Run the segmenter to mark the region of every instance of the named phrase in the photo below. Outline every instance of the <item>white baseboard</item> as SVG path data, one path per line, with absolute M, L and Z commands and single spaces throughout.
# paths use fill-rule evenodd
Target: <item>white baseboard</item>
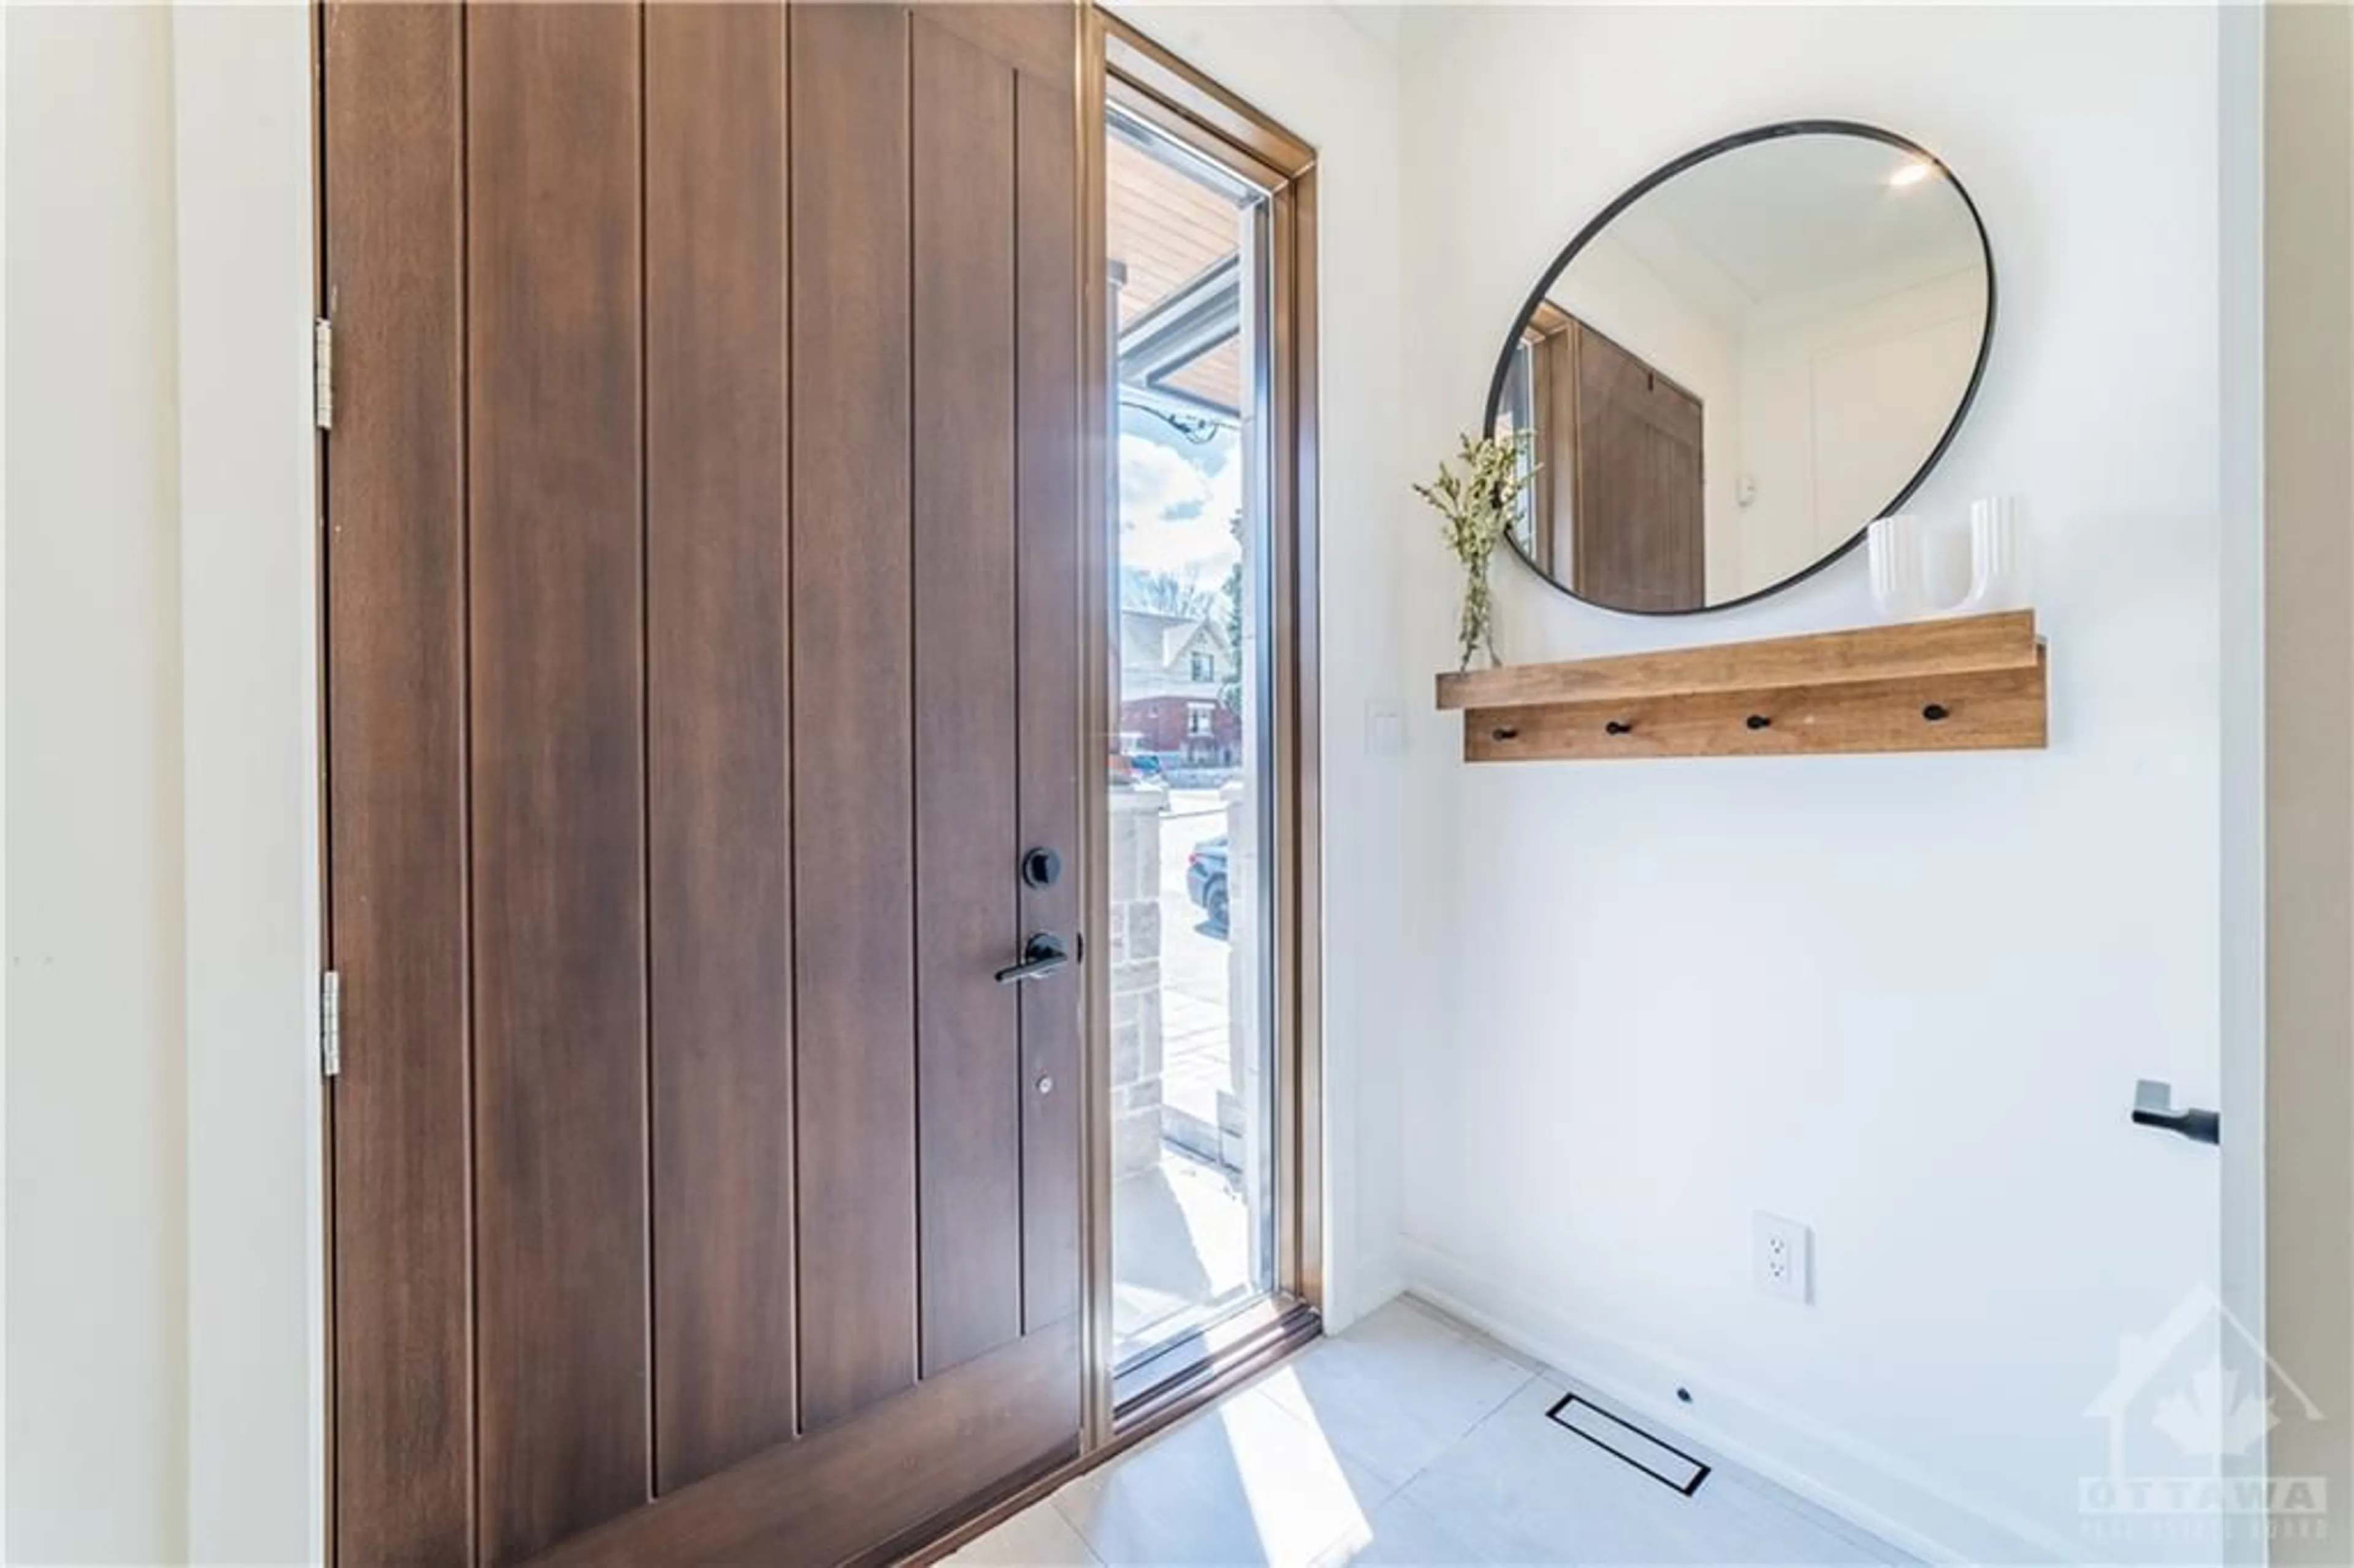
M 1588 1328 L 1545 1303 L 1519 1293 L 1444 1250 L 1408 1237 L 1400 1243 L 1405 1289 L 1617 1403 L 1909 1553 L 1935 1563 L 2035 1563 L 2090 1562 L 2087 1545 L 1953 1496 L 1919 1470 L 1850 1434 L 1815 1421 L 1681 1356 L 1671 1361 L 1652 1350 Z M 1705 1389 L 1705 1405 L 1679 1404 L 1671 1391 L 1685 1382 Z
M 1345 1290 L 1329 1291 L 1324 1311 L 1324 1328 L 1328 1333 L 1342 1333 L 1351 1324 L 1370 1315 L 1408 1289 L 1403 1266 L 1394 1252 L 1385 1251 L 1381 1256 L 1361 1260 L 1360 1267 L 1345 1278 Z

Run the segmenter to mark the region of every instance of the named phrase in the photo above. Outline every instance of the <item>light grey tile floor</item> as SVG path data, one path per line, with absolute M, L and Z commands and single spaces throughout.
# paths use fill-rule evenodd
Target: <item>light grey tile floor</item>
M 1164 1434 L 1072 1482 L 949 1560 L 997 1568 L 1298 1565 L 1301 1568 L 1452 1568 L 1473 1564 L 1847 1564 L 1910 1562 L 1901 1553 L 1763 1480 L 1720 1464 L 1692 1499 L 1681 1496 L 1546 1419 L 1570 1383 L 1412 1300 L 1397 1301 Z

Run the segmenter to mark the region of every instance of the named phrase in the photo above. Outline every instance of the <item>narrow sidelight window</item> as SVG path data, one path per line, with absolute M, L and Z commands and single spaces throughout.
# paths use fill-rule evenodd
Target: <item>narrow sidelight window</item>
M 1215 90 L 1135 37 L 1115 35 L 1104 127 L 1109 676 L 1105 825 L 1112 952 L 1101 980 L 1108 998 L 1108 1351 L 1121 1410 L 1311 1317 L 1313 1214 L 1304 1128 L 1306 955 L 1302 800 L 1311 782 L 1300 690 L 1306 486 L 1302 480 L 1304 158 L 1292 173 L 1210 126 L 1181 100 Z

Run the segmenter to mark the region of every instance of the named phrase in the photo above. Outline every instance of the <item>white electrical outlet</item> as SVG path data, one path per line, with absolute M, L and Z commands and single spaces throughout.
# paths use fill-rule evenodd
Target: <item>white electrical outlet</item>
M 1756 1288 L 1764 1294 L 1803 1304 L 1810 1300 L 1811 1262 L 1811 1235 L 1808 1227 L 1797 1222 L 1760 1211 L 1754 1214 L 1753 1274 Z

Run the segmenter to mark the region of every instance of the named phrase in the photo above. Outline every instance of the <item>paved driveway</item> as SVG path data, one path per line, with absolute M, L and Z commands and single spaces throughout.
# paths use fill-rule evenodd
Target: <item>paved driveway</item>
M 1161 825 L 1162 998 L 1164 1103 L 1214 1128 L 1216 1125 L 1216 1093 L 1230 1084 L 1228 1005 L 1228 946 L 1225 938 L 1204 931 L 1203 912 L 1191 899 L 1186 889 L 1187 860 L 1196 844 L 1227 831 L 1224 800 L 1214 790 L 1174 790 Z

